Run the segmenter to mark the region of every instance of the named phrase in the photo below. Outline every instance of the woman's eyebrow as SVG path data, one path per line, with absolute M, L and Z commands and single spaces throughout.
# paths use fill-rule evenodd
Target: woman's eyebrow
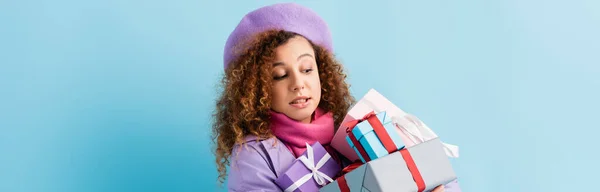
M 314 57 L 312 54 L 308 53 L 305 53 L 301 55 L 297 58 L 298 62 L 302 57 L 311 57 L 315 58 Z M 273 67 L 279 66 L 285 64 L 282 62 L 275 62 L 274 64 L 273 62 Z
M 301 55 L 297 58 L 298 62 L 302 57 L 313 57 L 314 58 L 311 54 L 307 53 L 305 53 Z

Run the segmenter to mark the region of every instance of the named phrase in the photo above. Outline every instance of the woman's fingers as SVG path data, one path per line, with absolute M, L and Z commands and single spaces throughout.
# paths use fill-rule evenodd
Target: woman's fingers
M 433 190 L 431 191 L 434 192 L 444 192 L 445 190 L 443 185 L 441 185 L 437 187 Z

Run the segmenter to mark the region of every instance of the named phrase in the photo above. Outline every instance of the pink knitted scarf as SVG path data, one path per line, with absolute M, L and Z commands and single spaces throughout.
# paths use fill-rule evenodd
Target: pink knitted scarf
M 318 107 L 313 114 L 311 123 L 308 124 L 300 122 L 290 118 L 284 114 L 273 111 L 271 111 L 271 129 L 274 135 L 286 145 L 293 153 L 296 158 L 306 151 L 306 143 L 312 144 L 318 141 L 331 153 L 332 149 L 329 145 L 334 135 L 334 121 L 331 113 L 324 113 L 326 112 Z

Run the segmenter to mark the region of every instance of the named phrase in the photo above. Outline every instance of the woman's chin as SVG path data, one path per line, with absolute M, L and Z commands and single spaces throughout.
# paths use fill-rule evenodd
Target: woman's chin
M 306 123 L 310 123 L 310 120 L 312 116 L 312 113 L 308 112 L 302 112 L 298 111 L 292 114 L 285 114 L 292 119 L 296 120 L 297 121 Z

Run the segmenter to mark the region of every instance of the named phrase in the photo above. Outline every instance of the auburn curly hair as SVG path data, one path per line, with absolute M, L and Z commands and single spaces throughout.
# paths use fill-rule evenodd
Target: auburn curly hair
M 275 59 L 275 49 L 279 46 L 286 43 L 289 39 L 298 35 L 294 33 L 281 30 L 269 30 L 258 34 L 241 46 L 247 48 L 239 53 L 237 58 L 232 61 L 221 80 L 221 94 L 217 101 L 212 124 L 212 139 L 217 166 L 219 183 L 223 184 L 226 176 L 226 168 L 229 164 L 234 144 L 243 144 L 245 136 L 252 135 L 262 138 L 268 138 L 273 137 L 270 128 L 270 121 L 272 73 L 272 63 Z M 345 116 L 350 106 L 354 103 L 354 99 L 349 92 L 349 85 L 345 81 L 346 76 L 341 65 L 329 51 L 311 42 L 315 55 L 322 89 L 321 100 L 318 106 L 326 111 L 333 113 L 334 125 L 336 129 Z

